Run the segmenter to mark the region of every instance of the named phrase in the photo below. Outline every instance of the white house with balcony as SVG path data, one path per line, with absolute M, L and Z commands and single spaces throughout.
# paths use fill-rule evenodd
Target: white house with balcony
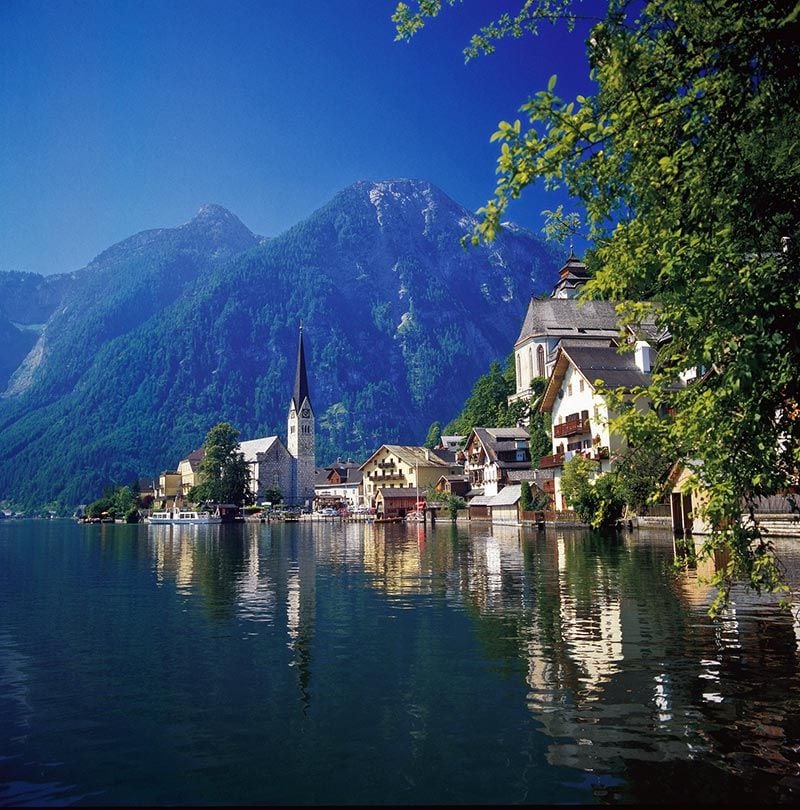
M 624 448 L 624 439 L 610 429 L 610 422 L 616 414 L 610 410 L 606 399 L 599 390 L 601 386 L 629 391 L 635 387 L 649 385 L 651 367 L 656 354 L 647 341 L 638 341 L 633 351 L 619 353 L 617 345 L 574 345 L 566 341 L 559 347 L 552 371 L 539 408 L 552 416 L 552 454 L 540 460 L 538 481 L 543 490 L 551 496 L 556 509 L 566 509 L 560 486 L 561 473 L 565 462 L 578 453 L 597 461 L 597 474 L 612 469 L 616 457 Z M 650 406 L 640 399 L 635 407 L 645 408 Z

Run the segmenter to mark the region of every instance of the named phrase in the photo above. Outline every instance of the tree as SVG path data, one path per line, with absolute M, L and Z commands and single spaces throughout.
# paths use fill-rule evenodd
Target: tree
M 250 486 L 250 473 L 248 465 L 238 447 L 239 431 L 228 423 L 224 422 L 216 425 L 209 430 L 203 445 L 205 453 L 199 467 L 201 483 L 191 488 L 188 494 L 189 499 L 195 502 L 225 503 L 240 504 L 252 503 L 253 497 Z
M 458 417 L 443 428 L 446 434 L 468 435 L 474 427 L 508 427 L 515 426 L 521 421 L 527 419 L 531 403 L 518 401 L 508 405 L 508 398 L 515 390 L 515 367 L 514 354 L 510 353 L 506 361 L 504 370 L 498 361 L 493 361 L 488 372 L 478 378 Z
M 556 77 L 521 108 L 530 124 L 501 122 L 493 138 L 501 143 L 497 187 L 471 240 L 492 240 L 508 204 L 537 179 L 549 187 L 564 187 L 583 206 L 592 248 L 585 259 L 594 276 L 584 295 L 618 301 L 623 319 L 634 327 L 649 313 L 670 337 L 648 389 L 636 392 L 663 413 L 673 446 L 693 461 L 697 482 L 709 495 L 703 513 L 714 529 L 704 551 L 725 547 L 732 561 L 716 578 L 720 596 L 712 611 L 726 600 L 732 583 L 740 578 L 758 591 L 781 587 L 772 549 L 752 511 L 743 519 L 742 510 L 757 497 L 787 490 L 797 483 L 800 450 L 800 343 L 797 339 L 798 240 L 800 236 L 800 162 L 796 135 L 800 122 L 800 4 L 795 0 L 657 0 L 641 3 L 609 0 L 604 17 L 594 25 L 586 45 L 596 92 L 569 102 L 555 95 Z M 469 43 L 467 58 L 491 51 L 502 37 L 535 30 L 540 21 L 572 16 L 570 0 L 533 0 L 481 30 Z M 394 15 L 399 37 L 409 38 L 442 9 L 442 0 L 420 0 L 413 8 L 401 3 Z M 676 388 L 679 373 L 694 368 L 704 372 L 697 384 Z M 627 418 L 626 427 L 642 435 L 655 423 Z
M 612 527 L 621 516 L 624 502 L 619 491 L 615 472 L 597 475 L 597 463 L 577 454 L 564 464 L 561 482 L 561 490 L 565 499 L 581 520 L 596 529 Z
M 457 495 L 451 493 L 447 495 L 446 501 L 448 513 L 451 522 L 455 522 L 457 517 L 458 511 L 466 507 L 466 503 L 464 499 Z
M 522 481 L 520 489 L 520 509 L 524 512 L 528 512 L 532 510 L 533 506 L 533 502 L 530 485 L 528 481 Z
M 437 447 L 440 441 L 442 433 L 440 422 L 434 421 L 430 426 L 424 446 L 429 449 L 433 449 Z

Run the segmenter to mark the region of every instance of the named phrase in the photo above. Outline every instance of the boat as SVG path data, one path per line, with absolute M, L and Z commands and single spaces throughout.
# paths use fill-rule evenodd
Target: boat
M 173 508 L 165 511 L 153 512 L 146 520 L 152 524 L 191 524 L 198 525 L 218 524 L 222 523 L 222 518 L 218 512 L 212 513 L 205 511 L 184 510 L 182 509 Z

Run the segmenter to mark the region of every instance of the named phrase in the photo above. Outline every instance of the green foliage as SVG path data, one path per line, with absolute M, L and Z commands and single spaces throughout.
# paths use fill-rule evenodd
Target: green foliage
M 529 405 L 522 402 L 516 402 L 509 406 L 507 399 L 515 391 L 514 358 L 513 352 L 507 359 L 504 370 L 498 361 L 493 361 L 488 372 L 478 378 L 458 417 L 448 424 L 444 429 L 445 434 L 468 435 L 474 427 L 504 427 L 517 425 L 519 420 L 527 416 Z
M 213 503 L 248 504 L 253 502 L 253 496 L 250 486 L 250 471 L 243 454 L 238 450 L 239 431 L 226 421 L 216 425 L 210 429 L 203 444 L 204 454 L 198 470 L 201 483 L 193 487 L 188 494 L 189 499 L 198 503 L 208 502 Z
M 597 463 L 580 455 L 576 455 L 565 463 L 561 479 L 561 491 L 565 499 L 581 520 L 596 529 L 612 527 L 621 516 L 624 503 L 618 489 L 615 473 L 597 474 Z
M 50 283 L 36 278 L 17 282 L 0 272 L 0 341 L 10 349 L 0 360 L 0 378 L 15 371 L 37 333 L 22 333 L 10 322 L 39 325 L 47 318 L 48 351 L 31 377 L 28 392 L 0 399 L 0 492 L 24 510 L 55 500 L 71 505 L 86 502 L 86 492 L 100 492 L 105 484 L 170 469 L 217 423 L 225 419 L 240 428 L 243 438 L 285 434 L 299 319 L 306 325 L 306 348 L 312 399 L 317 419 L 316 449 L 320 463 L 340 455 L 363 459 L 382 443 L 416 444 L 425 425 L 458 412 L 489 355 L 500 356 L 514 340 L 534 277 L 537 292 L 550 286 L 558 263 L 551 248 L 522 230 L 504 234 L 496 245 L 465 253 L 459 243 L 467 211 L 434 187 L 414 181 L 396 181 L 387 197 L 384 224 L 378 222 L 370 183 L 359 183 L 340 193 L 308 219 L 263 244 L 232 218 L 140 234 L 106 251 L 84 272 L 69 275 L 40 301 L 36 288 Z M 435 202 L 426 229 L 419 228 L 421 190 Z
M 462 497 L 452 494 L 448 494 L 446 500 L 448 515 L 451 521 L 455 522 L 458 512 L 466 507 L 466 503 Z
M 434 421 L 430 426 L 424 445 L 426 448 L 433 449 L 438 446 L 442 435 L 441 425 L 439 421 Z
M 137 500 L 130 486 L 117 486 L 115 487 L 107 487 L 103 497 L 88 505 L 85 511 L 86 516 L 93 518 L 101 517 L 105 514 L 111 518 L 122 517 L 129 523 L 138 522 L 139 516 Z
M 530 485 L 528 481 L 522 481 L 520 491 L 520 509 L 525 512 L 531 511 L 533 507 L 533 502 Z
M 800 452 L 800 344 L 797 340 L 800 226 L 800 164 L 796 134 L 800 126 L 800 23 L 797 0 L 653 0 L 643 3 L 609 0 L 606 15 L 595 24 L 585 44 L 597 92 L 565 101 L 555 94 L 555 78 L 520 108 L 530 124 L 501 122 L 492 138 L 501 144 L 496 194 L 486 205 L 472 243 L 495 238 L 509 202 L 539 179 L 549 188 L 563 187 L 584 207 L 589 238 L 595 246 L 586 259 L 593 276 L 584 295 L 619 301 L 622 318 L 634 326 L 650 313 L 672 338 L 661 354 L 649 390 L 637 393 L 659 409 L 676 413 L 667 423 L 671 445 L 700 462 L 697 478 L 709 497 L 702 513 L 714 528 L 709 548 L 723 548 L 732 556 L 720 585 L 739 577 L 756 590 L 771 590 L 781 580 L 756 518 L 742 519 L 742 503 L 796 486 Z M 545 19 L 554 12 L 568 14 L 571 2 L 521 2 L 519 15 L 504 15 L 472 41 L 468 55 L 491 50 L 498 38 L 535 29 L 525 21 Z M 443 7 L 440 0 L 420 0 L 413 9 L 401 3 L 394 17 L 400 37 L 409 38 Z M 681 372 L 693 368 L 708 372 L 699 383 L 678 389 L 673 385 Z M 644 430 L 656 430 L 654 421 L 645 419 Z

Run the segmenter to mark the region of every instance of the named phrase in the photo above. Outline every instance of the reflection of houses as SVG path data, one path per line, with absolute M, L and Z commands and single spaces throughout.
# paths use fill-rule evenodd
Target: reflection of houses
M 510 482 L 509 473 L 530 470 L 531 466 L 528 431 L 523 427 L 503 428 L 487 428 L 477 427 L 469 434 L 464 451 L 464 472 L 468 477 L 473 490 L 481 489 L 484 496 L 494 496 Z
M 639 341 L 634 352 L 620 354 L 615 346 L 602 346 L 562 345 L 559 349 L 553 370 L 539 406 L 540 410 L 551 415 L 553 444 L 552 454 L 541 459 L 539 480 L 545 492 L 553 497 L 556 508 L 566 508 L 560 493 L 560 480 L 563 463 L 577 453 L 597 461 L 599 473 L 610 470 L 613 458 L 622 448 L 623 439 L 609 430 L 609 422 L 615 415 L 609 408 L 606 398 L 599 392 L 598 379 L 607 387 L 629 389 L 648 385 L 653 352 L 648 343 Z M 648 407 L 640 398 L 636 407 Z
M 460 465 L 455 461 L 453 454 L 446 451 L 434 451 L 423 447 L 391 445 L 382 445 L 360 468 L 363 473 L 363 489 L 365 502 L 373 506 L 378 490 L 387 488 L 413 490 L 423 496 L 427 488 L 433 487 L 442 475 L 455 475 L 462 472 Z
M 342 505 L 351 508 L 361 505 L 361 486 L 363 475 L 359 464 L 350 460 L 343 462 L 339 459 L 335 464 L 317 471 L 315 486 L 315 498 L 317 507 L 336 506 Z

